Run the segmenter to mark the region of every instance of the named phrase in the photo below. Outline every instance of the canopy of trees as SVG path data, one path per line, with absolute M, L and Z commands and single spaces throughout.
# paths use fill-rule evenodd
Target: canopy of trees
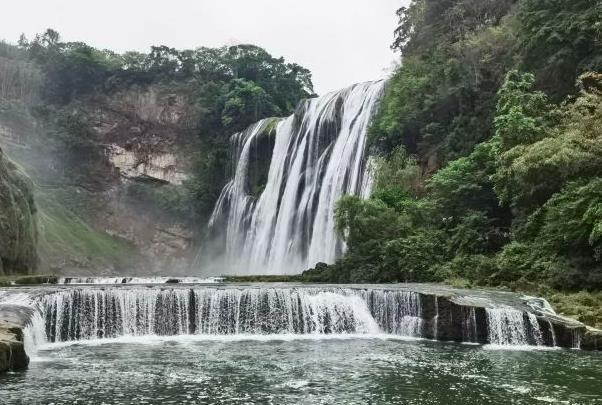
M 337 264 L 306 272 L 308 279 L 347 282 L 423 281 L 464 280 L 472 284 L 495 285 L 545 284 L 555 288 L 602 288 L 602 69 L 601 31 L 602 9 L 592 1 L 470 0 L 413 0 L 408 8 L 399 9 L 400 22 L 393 47 L 402 52 L 402 63 L 390 80 L 386 94 L 371 129 L 371 149 L 379 154 L 375 191 L 369 200 L 346 196 L 338 203 L 337 224 L 349 250 Z

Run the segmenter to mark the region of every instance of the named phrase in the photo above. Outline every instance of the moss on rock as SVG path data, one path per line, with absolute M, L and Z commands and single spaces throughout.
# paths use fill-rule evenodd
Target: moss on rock
M 37 256 L 36 252 L 37 238 L 36 208 L 34 203 L 32 182 L 13 162 L 8 159 L 0 148 L 0 274 L 31 274 L 37 265 Z

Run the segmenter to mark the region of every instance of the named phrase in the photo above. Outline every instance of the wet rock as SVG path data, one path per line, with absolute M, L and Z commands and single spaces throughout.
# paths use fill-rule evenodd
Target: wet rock
M 0 372 L 3 372 L 11 370 L 23 370 L 27 368 L 29 363 L 29 359 L 25 352 L 23 341 L 23 333 L 20 328 L 13 326 L 2 326 L 0 329 Z
M 0 373 L 11 370 L 23 370 L 27 368 L 29 363 L 29 358 L 25 352 L 24 341 L 24 328 L 30 321 L 33 314 L 33 309 L 29 307 L 14 305 L 2 305 L 0 308 Z
M 585 350 L 602 350 L 602 330 L 591 328 L 588 327 L 582 337 L 581 342 L 581 348 Z

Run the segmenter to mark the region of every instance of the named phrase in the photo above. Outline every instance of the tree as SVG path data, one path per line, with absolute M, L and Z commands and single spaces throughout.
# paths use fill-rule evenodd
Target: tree
M 588 77 L 590 82 L 598 83 L 602 82 L 600 74 L 589 74 L 581 79 L 581 93 L 574 103 L 565 105 L 561 111 L 554 111 L 546 105 L 540 92 L 517 91 L 518 97 L 510 97 L 508 103 L 500 102 L 500 116 L 496 117 L 496 125 L 501 138 L 505 136 L 509 145 L 523 140 L 524 144 L 518 144 L 500 155 L 499 167 L 494 177 L 496 190 L 502 202 L 529 213 L 543 204 L 568 181 L 597 174 L 602 170 L 602 134 L 599 130 L 602 124 L 602 93 L 597 85 L 592 84 L 588 88 L 583 87 L 583 81 Z M 513 114 L 512 119 L 507 118 L 507 110 Z M 528 108 L 534 104 L 537 108 Z
M 524 69 L 536 72 L 538 87 L 543 89 L 557 101 L 561 101 L 566 95 L 575 93 L 577 89 L 574 85 L 578 76 L 586 71 L 602 71 L 602 25 L 602 7 L 593 0 L 549 0 L 545 1 L 535 0 L 521 0 L 519 4 L 517 15 L 519 23 L 518 37 Z
M 269 94 L 261 87 L 254 82 L 243 79 L 236 79 L 227 86 L 227 91 L 223 96 L 222 122 L 225 128 L 232 132 L 240 131 L 251 123 L 257 121 L 261 118 L 268 116 L 276 116 L 280 115 L 280 109 L 273 103 Z

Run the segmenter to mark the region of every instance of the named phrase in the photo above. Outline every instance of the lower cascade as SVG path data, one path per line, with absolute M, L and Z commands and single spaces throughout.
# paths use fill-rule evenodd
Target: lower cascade
M 331 336 L 403 337 L 502 345 L 521 345 L 578 347 L 581 330 L 567 328 L 549 318 L 508 306 L 481 307 L 464 304 L 446 296 L 431 295 L 406 289 L 359 287 L 241 287 L 182 286 L 164 287 L 140 286 L 117 287 L 67 287 L 30 295 L 18 294 L 17 301 L 0 298 L 0 305 L 13 305 L 27 301 L 35 311 L 26 332 L 33 344 L 77 341 L 124 337 L 192 335 L 203 336 L 239 336 L 243 338 L 254 336 L 291 336 L 317 338 Z

